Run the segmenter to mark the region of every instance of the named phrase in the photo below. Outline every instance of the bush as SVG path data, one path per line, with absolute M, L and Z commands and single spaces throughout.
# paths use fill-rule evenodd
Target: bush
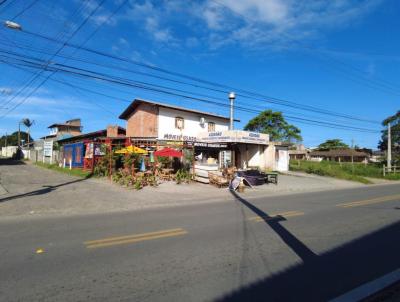
M 177 184 L 181 184 L 183 182 L 189 183 L 192 178 L 192 177 L 188 170 L 182 169 L 181 169 L 177 171 L 175 178 Z

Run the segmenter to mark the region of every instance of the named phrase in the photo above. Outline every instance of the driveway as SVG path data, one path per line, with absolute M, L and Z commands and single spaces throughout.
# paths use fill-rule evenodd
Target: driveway
M 0 159 L 0 216 L 5 217 L 28 216 L 33 217 L 47 215 L 71 215 L 104 213 L 153 208 L 232 201 L 232 197 L 226 189 L 219 189 L 212 186 L 196 183 L 178 185 L 174 183 L 164 183 L 155 188 L 147 187 L 139 191 L 118 186 L 105 179 L 83 179 L 41 168 L 29 163 L 11 161 Z M 270 196 L 351 188 L 366 187 L 361 184 L 329 178 L 305 175 L 279 175 L 279 185 L 272 184 L 256 187 L 252 189 L 248 188 L 242 195 L 249 199 Z

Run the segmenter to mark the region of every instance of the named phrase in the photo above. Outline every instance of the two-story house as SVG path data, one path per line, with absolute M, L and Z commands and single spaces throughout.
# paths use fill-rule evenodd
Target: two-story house
M 216 165 L 220 168 L 233 165 L 239 168 L 258 168 L 284 171 L 288 169 L 288 160 L 287 147 L 278 142 L 270 142 L 268 134 L 264 134 L 237 130 L 229 130 L 229 124 L 230 118 L 212 113 L 180 107 L 163 103 L 139 99 L 135 99 L 124 111 L 119 118 L 126 120 L 126 134 L 127 140 L 142 147 L 146 146 L 158 148 L 167 145 L 193 146 L 195 150 L 195 156 L 199 165 Z
M 181 107 L 157 102 L 139 99 L 135 99 L 124 111 L 118 118 L 127 120 L 126 129 L 126 136 L 132 138 L 142 138 L 162 140 L 181 141 L 192 142 L 196 141 L 199 133 L 207 131 L 226 131 L 229 127 L 229 118 L 215 114 Z

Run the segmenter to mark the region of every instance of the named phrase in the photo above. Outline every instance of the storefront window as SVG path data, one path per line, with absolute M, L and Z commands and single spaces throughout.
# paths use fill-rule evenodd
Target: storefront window
M 184 129 L 184 119 L 181 117 L 176 117 L 175 120 L 175 128 L 180 129 L 180 130 Z
M 214 132 L 215 130 L 215 123 L 213 122 L 209 122 L 208 125 L 208 132 Z

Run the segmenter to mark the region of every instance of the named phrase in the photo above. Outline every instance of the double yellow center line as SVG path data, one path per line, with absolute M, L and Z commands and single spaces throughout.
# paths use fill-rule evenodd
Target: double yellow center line
M 88 249 L 98 248 L 111 246 L 125 244 L 129 244 L 144 241 L 176 236 L 187 234 L 187 231 L 181 228 L 177 228 L 175 229 L 171 229 L 159 231 L 140 234 L 126 235 L 125 236 L 113 237 L 101 239 L 89 241 L 84 242 L 84 243 Z
M 285 212 L 275 213 L 268 216 L 260 216 L 252 217 L 248 220 L 258 222 L 272 220 L 279 218 L 277 217 L 282 217 L 286 218 L 291 217 L 300 216 L 304 215 L 304 212 L 296 211 L 289 211 Z
M 395 201 L 400 200 L 400 194 L 395 194 L 397 195 L 392 195 L 386 196 L 370 199 L 357 201 L 345 203 L 338 204 L 335 206 L 339 207 L 346 208 L 362 206 L 373 204 L 390 201 Z

